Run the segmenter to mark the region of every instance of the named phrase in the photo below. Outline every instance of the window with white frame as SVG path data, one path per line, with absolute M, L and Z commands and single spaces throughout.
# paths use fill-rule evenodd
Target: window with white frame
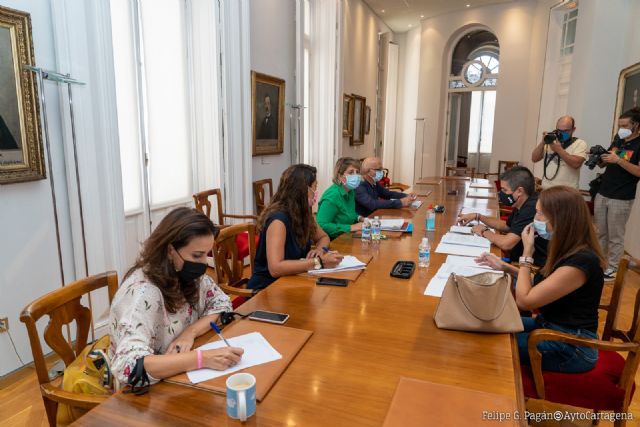
M 310 164 L 310 149 L 311 145 L 310 138 L 309 114 L 310 82 L 310 65 L 311 33 L 311 9 L 310 0 L 303 0 L 304 7 L 303 8 L 303 56 L 303 143 L 303 151 L 302 162 Z
M 193 177 L 192 156 L 193 148 L 190 85 L 190 67 L 188 63 L 187 4 L 186 0 L 111 0 L 112 28 L 122 175 L 125 214 L 188 201 L 193 193 Z
M 578 8 L 564 14 L 563 21 L 562 33 L 561 46 L 561 56 L 566 56 L 572 54 L 574 49 L 578 14 Z

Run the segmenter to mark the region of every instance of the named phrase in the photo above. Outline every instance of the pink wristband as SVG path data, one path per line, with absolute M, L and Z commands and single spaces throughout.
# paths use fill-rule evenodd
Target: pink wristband
M 197 369 L 201 369 L 202 367 L 202 351 L 199 349 L 196 350 L 197 362 Z

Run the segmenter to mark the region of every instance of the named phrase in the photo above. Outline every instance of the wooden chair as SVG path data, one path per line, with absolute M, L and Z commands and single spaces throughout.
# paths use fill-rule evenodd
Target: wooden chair
M 217 188 L 193 194 L 193 198 L 195 203 L 195 208 L 209 217 L 213 222 L 218 224 L 221 229 L 226 228 L 225 220 L 226 218 L 235 219 L 240 219 L 257 221 L 257 215 L 248 215 L 226 214 L 223 210 L 221 190 Z M 236 241 L 241 257 L 244 258 L 249 255 L 249 242 L 246 234 L 241 234 L 236 237 Z M 212 205 L 210 199 L 211 196 L 216 196 L 217 220 L 211 218 Z
M 519 165 L 519 161 L 508 161 L 498 160 L 498 172 L 491 172 L 483 174 L 484 179 L 488 179 L 491 176 L 495 176 L 495 181 L 494 181 L 496 188 L 498 192 L 501 190 L 499 177 L 503 173 L 512 168 Z
M 256 231 L 255 224 L 249 222 L 229 226 L 222 229 L 215 240 L 213 248 L 213 255 L 215 263 L 215 274 L 216 280 L 221 289 L 226 293 L 240 297 L 239 301 L 233 301 L 234 308 L 247 299 L 253 296 L 253 290 L 247 289 L 246 285 L 248 281 L 248 277 L 243 277 L 244 267 L 243 261 L 245 257 L 242 256 L 236 243 L 237 236 L 244 233 L 248 235 L 250 276 L 254 270 L 254 266 L 256 250 L 255 235 Z
M 206 215 L 216 223 L 220 225 L 225 225 L 225 218 L 236 219 L 248 219 L 257 220 L 257 215 L 241 215 L 224 213 L 223 209 L 221 189 L 217 188 L 197 193 L 193 195 L 195 206 L 195 208 Z M 216 197 L 217 218 L 215 219 L 211 218 L 212 205 L 210 199 L 211 195 Z
M 457 176 L 468 177 L 472 178 L 475 177 L 475 168 L 471 167 L 461 167 L 447 166 L 446 169 L 446 176 Z
M 273 194 L 273 187 L 271 179 L 264 179 L 253 182 L 253 188 L 256 205 L 256 210 L 258 217 L 262 212 L 266 206 L 265 197 L 265 184 L 268 189 L 269 201 L 271 201 Z
M 532 366 L 522 366 L 521 370 L 525 397 L 542 399 L 561 404 L 587 408 L 597 411 L 613 411 L 626 414 L 635 388 L 634 379 L 640 360 L 640 333 L 638 319 L 640 306 L 639 301 L 640 292 L 636 294 L 633 323 L 629 331 L 616 330 L 615 323 L 624 277 L 628 270 L 629 257 L 625 256 L 620 262 L 610 303 L 599 307 L 608 311 L 602 340 L 582 338 L 569 334 L 547 329 L 538 329 L 529 334 L 528 349 Z M 582 373 L 566 373 L 542 371 L 542 357 L 536 346 L 542 341 L 560 341 L 579 346 L 598 349 L 598 360 L 593 370 Z M 613 425 L 620 426 L 625 425 L 624 420 L 617 420 Z M 626 360 L 618 352 L 628 352 Z M 623 342 L 613 342 L 612 338 L 620 338 Z
M 389 169 L 387 168 L 383 168 L 384 175 L 382 180 L 380 182 L 382 186 L 390 190 L 403 192 L 409 188 L 409 185 L 397 182 L 392 183 L 389 177 Z
M 66 366 L 73 362 L 77 356 L 87 345 L 88 335 L 91 319 L 91 313 L 90 309 L 82 305 L 80 300 L 83 295 L 106 286 L 110 304 L 118 288 L 117 273 L 113 271 L 88 277 L 77 281 L 55 290 L 37 299 L 23 309 L 20 319 L 26 325 L 41 393 L 50 426 L 56 426 L 57 407 L 59 403 L 89 410 L 106 400 L 108 396 L 85 394 L 64 391 L 61 387 L 61 376 L 51 381 L 49 377 L 42 346 L 36 324 L 39 319 L 45 315 L 49 315 L 49 321 L 44 331 L 44 339 L 46 343 L 62 360 Z M 76 320 L 76 330 L 75 349 L 65 339 L 62 332 L 64 326 Z

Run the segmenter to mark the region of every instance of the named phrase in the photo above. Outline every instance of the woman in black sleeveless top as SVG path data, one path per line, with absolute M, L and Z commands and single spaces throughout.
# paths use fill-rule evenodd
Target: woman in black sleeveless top
M 260 238 L 256 254 L 254 272 L 248 283 L 249 289 L 261 289 L 266 287 L 279 277 L 296 274 L 319 268 L 332 268 L 338 265 L 342 259 L 341 255 L 328 251 L 329 237 L 317 224 L 311 209 L 317 200 L 317 191 L 316 168 L 305 164 L 298 164 L 289 167 L 283 172 L 278 189 L 270 202 L 258 219 L 258 227 Z

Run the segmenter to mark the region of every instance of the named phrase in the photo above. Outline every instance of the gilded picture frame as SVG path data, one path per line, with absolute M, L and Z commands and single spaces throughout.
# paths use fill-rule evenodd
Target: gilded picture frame
M 353 131 L 350 140 L 350 145 L 354 146 L 364 144 L 365 126 L 365 120 L 366 98 L 352 93 L 353 103 L 353 114 L 352 127 Z
M 46 179 L 38 97 L 38 91 L 35 75 L 25 68 L 25 64 L 35 66 L 31 21 L 28 13 L 0 6 L 0 185 Z
M 343 137 L 351 137 L 353 133 L 353 112 L 354 100 L 352 96 L 347 94 L 343 94 L 342 129 Z
M 365 134 L 370 134 L 370 124 L 371 112 L 371 108 L 370 106 L 366 106 L 365 113 Z
M 285 82 L 283 79 L 252 71 L 252 156 L 279 154 L 283 153 L 284 139 L 284 116 L 285 94 Z
M 619 77 L 615 111 L 613 120 L 612 133 L 612 140 L 618 132 L 618 119 L 621 114 L 635 107 L 640 107 L 640 62 L 639 62 L 622 70 Z

